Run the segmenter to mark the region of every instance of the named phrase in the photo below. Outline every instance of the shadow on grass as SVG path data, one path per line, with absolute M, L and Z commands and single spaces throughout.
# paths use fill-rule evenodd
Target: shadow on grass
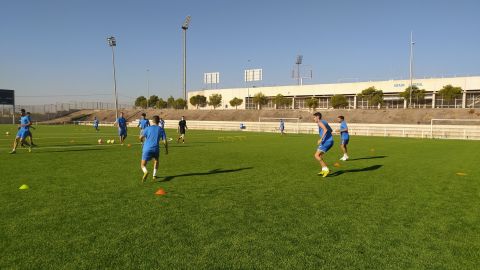
M 175 175 L 169 176 L 165 176 L 163 180 L 156 181 L 159 182 L 167 182 L 179 177 L 196 176 L 210 175 L 214 174 L 229 173 L 235 172 L 252 169 L 254 167 L 242 167 L 244 168 L 230 169 L 223 170 L 221 169 L 214 169 L 207 172 L 202 172 L 190 173 Z
M 342 170 L 336 171 L 328 175 L 329 177 L 333 177 L 341 175 L 346 173 L 350 173 L 363 172 L 376 170 L 382 167 L 384 165 L 375 165 L 367 167 L 358 169 Z
M 79 152 L 94 151 L 107 150 L 104 148 L 90 148 L 74 149 L 70 149 L 46 150 L 39 148 L 39 151 L 35 151 L 35 149 L 34 148 L 33 153 L 37 154 L 50 153 L 54 153 L 59 152 L 57 153 L 64 152 Z
M 348 159 L 348 161 L 364 160 L 376 159 L 385 158 L 388 156 L 371 156 L 369 157 L 365 157 L 352 159 Z

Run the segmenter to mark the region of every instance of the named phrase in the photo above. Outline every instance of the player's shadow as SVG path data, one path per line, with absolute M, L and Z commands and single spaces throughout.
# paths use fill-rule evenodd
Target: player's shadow
M 329 177 L 333 177 L 341 175 L 345 173 L 350 173 L 363 172 L 376 170 L 382 167 L 384 165 L 375 165 L 367 167 L 364 168 L 356 169 L 342 170 L 336 171 L 328 175 Z
M 348 159 L 348 161 L 364 160 L 376 159 L 385 158 L 389 156 L 371 156 L 369 157 L 365 157 L 352 159 Z
M 96 151 L 107 150 L 104 148 L 85 148 L 83 149 L 67 149 L 51 150 L 47 150 L 41 149 L 43 150 L 36 152 L 34 149 L 34 153 L 37 154 L 50 153 L 73 152 L 83 152 L 92 151 Z
M 214 169 L 207 172 L 203 172 L 189 173 L 174 175 L 169 176 L 165 176 L 164 179 L 160 179 L 160 180 L 156 182 L 167 182 L 179 177 L 196 176 L 200 176 L 216 174 L 227 173 L 237 172 L 240 171 L 252 169 L 254 167 L 242 167 L 244 168 L 230 169 L 221 170 L 223 169 Z

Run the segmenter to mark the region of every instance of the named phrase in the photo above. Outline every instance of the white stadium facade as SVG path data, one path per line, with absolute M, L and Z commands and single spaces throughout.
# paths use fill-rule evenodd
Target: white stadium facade
M 378 90 L 382 90 L 384 101 L 382 108 L 401 109 L 407 107 L 408 101 L 400 96 L 410 84 L 410 80 L 389 80 L 387 81 L 377 81 L 323 84 L 299 85 L 237 88 L 225 89 L 215 89 L 192 91 L 188 93 L 188 100 L 193 96 L 198 95 L 202 95 L 208 98 L 211 94 L 222 94 L 222 104 L 218 109 L 235 109 L 235 107 L 230 106 L 229 101 L 236 97 L 245 101 L 236 109 L 257 109 L 257 107 L 253 102 L 252 97 L 256 94 L 261 92 L 268 97 L 269 101 L 267 105 L 262 106 L 262 109 L 307 109 L 306 100 L 313 98 L 317 98 L 319 102 L 318 109 L 331 109 L 331 96 L 340 94 L 346 97 L 349 104 L 345 109 L 373 109 L 379 107 L 369 105 L 367 100 L 360 97 L 361 91 L 373 86 Z M 426 90 L 425 98 L 421 101 L 412 100 L 411 107 L 418 108 L 480 108 L 480 76 L 467 76 L 461 77 L 416 79 L 412 82 L 417 88 Z M 464 93 L 454 100 L 446 102 L 437 92 L 447 85 L 451 85 L 455 87 L 460 87 Z M 281 108 L 275 108 L 274 97 L 279 94 L 292 100 L 291 105 Z M 188 103 L 189 109 L 194 109 L 196 107 Z M 199 109 L 212 109 L 211 105 Z

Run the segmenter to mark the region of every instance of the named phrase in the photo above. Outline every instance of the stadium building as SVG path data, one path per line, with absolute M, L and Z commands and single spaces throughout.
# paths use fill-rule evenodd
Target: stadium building
M 222 105 L 217 109 L 235 109 L 235 107 L 230 106 L 229 101 L 236 97 L 244 100 L 243 103 L 236 108 L 241 109 L 258 109 L 256 104 L 253 101 L 253 96 L 258 93 L 262 93 L 268 97 L 268 104 L 262 106 L 262 109 L 308 109 L 307 100 L 314 98 L 318 99 L 318 109 L 332 109 L 331 100 L 333 95 L 344 95 L 348 101 L 348 105 L 344 109 L 375 109 L 379 106 L 372 106 L 366 98 L 362 98 L 359 94 L 364 90 L 372 86 L 379 90 L 383 90 L 383 104 L 380 108 L 397 109 L 407 108 L 409 100 L 402 98 L 400 94 L 410 85 L 410 80 L 389 80 L 387 81 L 376 81 L 326 84 L 298 85 L 281 86 L 253 87 L 222 89 L 192 91 L 188 93 L 188 99 L 193 96 L 198 95 L 202 95 L 208 98 L 212 94 L 222 94 Z M 425 97 L 421 100 L 412 99 L 412 108 L 480 108 L 480 76 L 468 76 L 466 77 L 435 78 L 421 79 L 415 79 L 413 83 L 417 87 L 426 91 Z M 462 94 L 453 100 L 448 101 L 442 98 L 437 92 L 446 85 L 450 85 L 462 88 Z M 280 94 L 291 100 L 290 104 L 277 108 L 274 101 L 275 96 Z M 189 109 L 197 108 L 188 102 Z M 211 105 L 198 109 L 212 109 Z

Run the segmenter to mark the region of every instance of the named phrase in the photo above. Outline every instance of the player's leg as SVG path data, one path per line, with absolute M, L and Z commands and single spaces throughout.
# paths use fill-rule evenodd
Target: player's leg
M 29 135 L 29 138 L 30 144 L 32 147 L 36 146 L 33 141 L 33 136 L 31 132 L 31 130 L 28 135 Z
M 12 154 L 16 153 L 16 149 L 18 145 L 20 137 L 17 136 L 14 140 L 13 145 L 12 151 L 9 153 Z
M 182 143 L 185 143 L 185 133 L 183 133 L 182 135 L 181 133 Z
M 323 175 L 321 176 L 326 177 L 327 174 L 328 176 L 329 171 L 328 167 L 323 158 L 323 157 L 325 153 L 322 151 L 318 149 L 315 153 L 314 157 L 318 160 L 322 168 L 321 172 L 318 173 L 318 175 Z
M 159 165 L 159 161 L 158 154 L 157 156 L 153 158 L 154 162 L 153 177 L 154 181 L 157 177 L 157 173 Z
M 348 151 L 347 147 L 349 139 L 348 141 L 348 139 L 344 139 L 343 141 L 342 139 L 341 147 L 342 151 L 344 154 L 342 158 L 340 159 L 344 161 L 345 161 L 349 158 L 348 155 Z
M 145 157 L 145 154 L 146 153 L 142 154 L 141 166 L 141 170 L 143 171 L 142 183 L 143 182 L 147 179 L 148 175 L 149 174 L 147 169 L 146 167 L 147 163 L 147 159 L 149 158 Z

